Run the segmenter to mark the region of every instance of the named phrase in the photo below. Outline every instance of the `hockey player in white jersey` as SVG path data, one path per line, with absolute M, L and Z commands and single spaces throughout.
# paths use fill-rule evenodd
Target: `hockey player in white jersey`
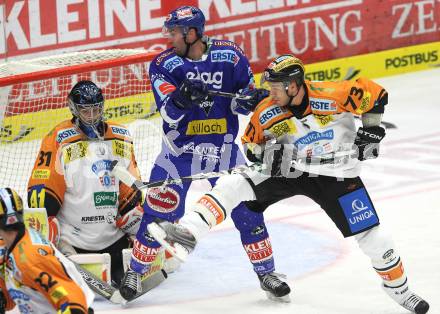
M 124 275 L 122 250 L 130 246 L 129 236 L 137 231 L 143 213 L 142 208 L 138 206 L 141 194 L 126 186 L 110 174 L 110 164 L 116 160 L 135 176 L 140 177 L 134 155 L 132 139 L 129 131 L 126 127 L 104 119 L 104 99 L 101 89 L 92 82 L 85 80 L 75 84 L 66 99 L 73 117 L 60 123 L 44 137 L 28 184 L 28 201 L 31 208 L 46 208 L 52 235 L 57 235 L 59 221 L 60 242 L 57 242 L 55 236 L 51 239 L 65 255 L 88 253 L 109 253 L 111 257 L 111 278 L 117 286 Z
M 382 287 L 391 298 L 407 310 L 417 314 L 425 314 L 429 309 L 429 304 L 409 289 L 407 277 L 400 257 L 391 238 L 380 225 L 378 215 L 359 175 L 361 161 L 378 157 L 379 145 L 386 132 L 380 125 L 385 106 L 388 101 L 387 91 L 379 85 L 365 78 L 360 78 L 355 81 L 331 82 L 311 82 L 304 79 L 304 64 L 292 55 L 282 55 L 271 62 L 263 74 L 263 83 L 269 84 L 270 96 L 258 104 L 242 139 L 249 159 L 267 165 L 268 171 L 262 173 L 251 170 L 244 175 L 238 174 L 221 177 L 212 191 L 204 195 L 195 206 L 193 211 L 184 215 L 178 225 L 166 223 L 152 225 L 150 233 L 173 253 L 175 247 L 182 246 L 191 252 L 199 240 L 213 227 L 225 219 L 239 202 L 245 201 L 249 210 L 258 210 L 286 198 L 300 194 L 313 199 L 326 213 L 345 237 L 354 236 L 360 248 L 371 260 L 372 266 L 382 280 Z M 356 130 L 353 115 L 361 115 L 363 126 Z

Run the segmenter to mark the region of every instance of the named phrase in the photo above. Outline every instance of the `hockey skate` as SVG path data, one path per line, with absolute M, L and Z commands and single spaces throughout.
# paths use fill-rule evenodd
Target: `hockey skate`
M 150 223 L 147 228 L 150 235 L 156 239 L 171 255 L 177 258 L 180 262 L 185 262 L 188 255 L 190 253 L 193 251 L 196 245 L 197 241 L 190 231 L 185 227 L 179 224 L 175 224 L 165 221 L 158 223 Z
M 119 288 L 120 294 L 125 300 L 130 301 L 134 299 L 136 295 L 142 292 L 141 279 L 141 275 L 138 273 L 130 269 L 128 269 L 124 275 Z
M 285 276 L 277 273 L 272 272 L 267 274 L 261 275 L 257 275 L 260 281 L 260 285 L 262 289 L 266 292 L 267 297 L 271 300 L 281 302 L 290 302 L 289 294 L 291 290 L 287 283 L 281 280 L 280 278 L 285 278 Z
M 424 314 L 428 312 L 429 308 L 429 304 L 424 300 L 416 294 L 409 290 L 408 286 L 406 283 L 400 287 L 396 288 L 389 287 L 383 284 L 383 288 L 388 295 L 395 301 L 400 305 L 409 311 L 416 314 Z

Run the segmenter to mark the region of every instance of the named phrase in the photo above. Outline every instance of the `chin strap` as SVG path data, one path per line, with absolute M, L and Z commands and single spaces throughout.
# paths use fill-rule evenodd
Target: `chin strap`
M 99 122 L 95 125 L 87 125 L 81 122 L 80 119 L 75 119 L 75 123 L 76 127 L 80 129 L 89 139 L 93 139 L 102 140 L 104 139 L 104 122 L 102 121 Z
M 185 33 L 183 40 L 184 38 L 185 45 L 186 43 L 186 48 L 185 53 L 183 57 L 183 58 L 187 58 L 189 53 L 189 51 L 192 45 L 193 45 L 198 41 L 202 39 L 203 38 L 199 36 L 194 42 L 190 43 L 187 42 L 186 34 Z
M 290 98 L 289 103 L 288 101 L 289 105 L 291 105 L 294 98 L 299 94 L 300 90 L 303 85 L 302 85 L 297 89 L 297 93 L 295 95 L 291 96 L 288 93 L 288 87 L 285 87 L 285 89 L 287 96 L 291 97 Z

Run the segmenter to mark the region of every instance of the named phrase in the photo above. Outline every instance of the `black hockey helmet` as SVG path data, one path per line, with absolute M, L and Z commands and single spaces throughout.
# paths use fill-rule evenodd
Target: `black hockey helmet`
M 21 198 L 16 191 L 11 188 L 7 187 L 8 188 L 0 188 L 0 229 L 7 230 L 15 229 L 20 226 L 24 226 L 23 217 L 23 203 Z
M 283 54 L 272 61 L 267 67 L 264 71 L 261 78 L 261 86 L 266 82 L 282 82 L 286 84 L 286 86 L 292 81 L 296 82 L 298 86 L 304 85 L 305 75 L 305 68 L 303 62 L 298 58 L 291 54 Z
M 80 81 L 74 85 L 68 96 L 68 102 L 71 113 L 81 121 L 85 125 L 91 125 L 95 126 L 100 123 L 103 119 L 103 114 L 104 98 L 101 89 L 96 86 L 92 81 L 84 80 Z M 81 114 L 81 110 L 94 108 L 97 107 L 99 111 L 92 117 L 88 117 L 88 118 Z

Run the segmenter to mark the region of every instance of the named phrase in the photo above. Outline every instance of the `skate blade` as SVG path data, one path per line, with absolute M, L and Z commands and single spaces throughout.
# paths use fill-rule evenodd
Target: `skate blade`
M 265 291 L 267 298 L 272 301 L 283 303 L 289 303 L 291 302 L 290 295 L 288 294 L 284 296 L 280 297 L 277 297 L 271 293 L 267 291 Z
M 127 300 L 124 299 L 120 294 L 119 290 L 116 290 L 112 295 L 109 300 L 113 303 L 118 304 L 122 304 L 120 305 L 125 306 L 127 304 Z
M 177 243 L 173 245 L 169 243 L 165 240 L 166 236 L 166 232 L 156 223 L 152 222 L 154 223 L 150 223 L 147 227 L 149 234 L 154 237 L 155 240 L 160 243 L 165 250 L 166 250 L 173 256 L 181 262 L 185 262 L 188 256 L 188 251 L 181 245 Z

